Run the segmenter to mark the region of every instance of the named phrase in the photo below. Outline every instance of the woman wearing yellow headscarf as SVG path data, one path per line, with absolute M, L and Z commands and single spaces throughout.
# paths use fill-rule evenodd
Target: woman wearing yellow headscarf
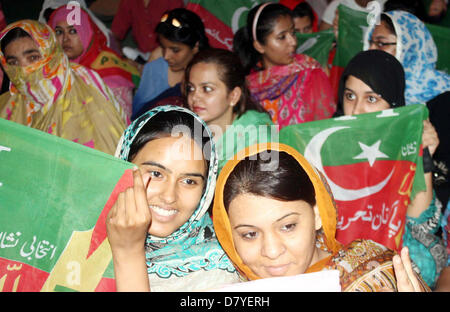
M 213 211 L 214 228 L 221 245 L 245 280 L 251 280 L 273 277 L 289 276 L 326 270 L 338 270 L 340 283 L 342 291 L 395 291 L 399 290 L 418 291 L 429 290 L 425 283 L 413 273 L 407 254 L 402 254 L 403 265 L 393 265 L 394 252 L 379 244 L 369 240 L 357 240 L 344 247 L 335 238 L 337 215 L 334 201 L 326 182 L 318 171 L 297 151 L 286 145 L 273 143 L 251 146 L 240 152 L 224 166 L 217 181 Z
M 0 61 L 11 82 L 9 91 L 0 96 L 0 117 L 91 147 L 113 155 L 121 134 L 125 128 L 125 117 L 116 99 L 97 73 L 80 65 L 70 63 L 57 42 L 53 30 L 48 26 L 39 22 L 30 20 L 23 20 L 8 25 L 0 34 L 1 46 Z

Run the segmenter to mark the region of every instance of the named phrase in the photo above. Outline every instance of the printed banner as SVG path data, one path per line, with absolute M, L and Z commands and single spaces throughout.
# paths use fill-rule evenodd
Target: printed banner
M 411 198 L 418 192 L 425 189 L 421 148 L 423 121 L 429 115 L 425 105 L 417 104 L 400 108 L 385 110 L 381 112 L 336 118 L 293 125 L 280 129 L 280 142 L 290 145 L 303 154 L 326 178 L 336 201 L 338 212 L 337 239 L 345 245 L 358 238 L 373 240 L 395 250 L 401 250 L 405 223 L 406 210 Z
M 55 136 L 2 119 L 0 119 L 0 291 L 12 292 L 29 291 L 115 291 L 115 286 L 110 246 L 106 238 L 105 219 L 108 211 L 117 197 L 119 191 L 132 184 L 132 174 L 123 174 L 132 164 L 115 158 L 107 154 Z

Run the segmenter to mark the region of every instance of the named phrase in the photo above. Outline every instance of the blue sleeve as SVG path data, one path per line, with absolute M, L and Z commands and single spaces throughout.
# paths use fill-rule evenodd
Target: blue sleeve
M 160 93 L 169 88 L 168 79 L 168 65 L 166 61 L 161 57 L 149 63 L 145 64 L 141 78 L 139 86 L 133 100 L 132 108 L 133 114 L 141 109 L 144 104 L 150 101 L 159 95 Z

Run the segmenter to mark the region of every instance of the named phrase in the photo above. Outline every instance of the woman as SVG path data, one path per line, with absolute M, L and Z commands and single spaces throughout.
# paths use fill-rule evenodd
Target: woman
M 271 120 L 270 116 L 259 104 L 254 102 L 250 96 L 242 66 L 238 57 L 232 52 L 221 49 L 207 49 L 196 54 L 186 69 L 185 74 L 187 103 L 190 109 L 206 122 L 209 128 L 213 131 L 219 158 L 219 172 L 226 162 L 246 146 L 252 145 L 257 142 L 265 142 L 275 140 L 278 133 Z
M 400 63 L 391 55 L 385 52 L 377 50 L 369 50 L 357 54 L 348 64 L 341 77 L 338 93 L 339 95 L 338 110 L 343 110 L 344 115 L 352 115 L 379 111 L 405 105 L 404 91 L 405 87 L 404 72 Z M 422 276 L 429 286 L 433 287 L 445 263 L 445 252 L 444 247 L 438 236 L 434 235 L 438 232 L 441 213 L 440 205 L 436 202 L 433 192 L 431 166 L 431 158 L 440 142 L 433 125 L 426 119 L 423 124 L 422 144 L 424 151 L 424 164 L 426 191 L 418 193 L 408 206 L 405 232 L 403 238 L 403 244 L 409 248 L 411 254 L 411 258 L 416 265 Z
M 48 24 L 54 29 L 58 41 L 71 62 L 77 63 L 94 70 L 101 76 L 105 83 L 112 91 L 119 102 L 128 119 L 128 125 L 131 114 L 131 107 L 134 87 L 138 85 L 140 78 L 139 70 L 123 59 L 114 51 L 107 46 L 107 39 L 104 34 L 92 20 L 88 13 L 83 9 L 79 9 L 80 22 L 72 25 L 68 25 L 69 17 L 74 14 L 74 9 L 68 9 L 65 4 L 55 10 L 51 15 Z
M 162 57 L 148 63 L 144 67 L 140 85 L 133 100 L 133 120 L 154 106 L 161 100 L 168 97 L 182 96 L 181 83 L 184 76 L 184 70 L 194 55 L 198 52 L 209 47 L 209 43 L 203 23 L 198 15 L 193 12 L 183 8 L 177 8 L 163 15 L 155 30 L 158 36 L 158 40 L 162 50 Z
M 121 109 L 114 96 L 99 76 L 92 70 L 77 64 L 70 64 L 61 47 L 57 42 L 54 32 L 50 27 L 37 21 L 23 20 L 9 25 L 0 34 L 1 46 L 0 61 L 11 82 L 9 91 L 0 96 L 0 117 L 59 136 L 66 139 L 112 154 L 125 127 L 125 120 Z
M 247 148 L 238 159 L 229 161 L 222 170 L 217 182 L 213 211 L 214 217 L 214 226 L 220 243 L 241 274 L 249 280 L 272 277 L 288 276 L 325 270 L 339 270 L 340 274 L 339 278 L 342 291 L 397 291 L 396 282 L 401 282 L 402 277 L 394 275 L 392 260 L 395 253 L 383 246 L 368 240 L 357 240 L 346 246 L 341 246 L 335 237 L 337 219 L 335 205 L 328 186 L 319 173 L 295 149 L 283 144 L 273 144 L 267 147 L 255 146 Z M 427 287 L 421 280 L 417 278 L 406 261 L 405 266 L 408 275 L 407 282 L 414 285 L 410 290 L 418 291 Z M 398 255 L 394 260 L 397 275 L 405 270 L 397 270 Z
M 239 56 L 243 64 L 248 77 L 250 91 L 253 97 L 271 114 L 273 122 L 282 128 L 287 125 L 327 118 L 331 117 L 335 110 L 335 105 L 329 80 L 327 76 L 317 61 L 306 55 L 296 54 L 297 42 L 294 29 L 294 24 L 291 11 L 282 5 L 268 2 L 257 6 L 250 10 L 247 19 L 247 24 L 235 34 L 233 46 L 235 51 Z
M 380 49 L 396 57 L 404 67 L 406 80 L 405 100 L 407 104 L 425 103 L 429 110 L 430 120 L 435 127 L 439 137 L 444 138 L 448 137 L 450 132 L 450 126 L 448 122 L 450 94 L 450 76 L 446 73 L 435 69 L 438 55 L 436 46 L 430 33 L 424 23 L 415 16 L 405 11 L 390 11 L 381 15 L 381 24 L 368 30 L 364 42 L 364 49 Z M 442 140 L 433 157 L 436 164 L 433 172 L 436 192 L 439 199 L 445 208 L 450 195 L 450 179 L 448 175 L 448 169 L 450 165 L 450 140 Z
M 237 276 L 231 263 L 218 243 L 216 239 L 211 220 L 207 212 L 213 196 L 217 171 L 217 160 L 214 145 L 210 131 L 200 118 L 185 108 L 173 106 L 159 106 L 136 119 L 127 129 L 121 139 L 116 155 L 120 158 L 134 163 L 140 169 L 134 170 L 134 186 L 119 194 L 117 201 L 111 210 L 107 219 L 107 234 L 112 249 L 117 291 L 199 291 L 215 288 L 221 285 L 236 282 Z

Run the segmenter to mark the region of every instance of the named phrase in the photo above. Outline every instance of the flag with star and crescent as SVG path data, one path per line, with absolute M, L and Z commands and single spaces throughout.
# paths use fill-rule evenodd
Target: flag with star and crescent
M 370 239 L 395 250 L 401 249 L 407 208 L 411 200 L 417 192 L 426 190 L 424 178 L 421 142 L 422 137 L 423 121 L 429 115 L 425 105 L 417 104 L 394 109 L 390 109 L 379 112 L 335 118 L 293 125 L 283 128 L 280 132 L 280 142 L 290 145 L 300 152 L 324 175 L 333 194 L 338 209 L 337 238 L 343 245 L 357 239 Z
M 132 184 L 131 164 L 107 154 L 68 140 L 0 118 L 0 292 L 71 291 L 115 291 L 115 285 L 111 251 L 106 235 L 105 219 L 108 212 L 121 190 Z

